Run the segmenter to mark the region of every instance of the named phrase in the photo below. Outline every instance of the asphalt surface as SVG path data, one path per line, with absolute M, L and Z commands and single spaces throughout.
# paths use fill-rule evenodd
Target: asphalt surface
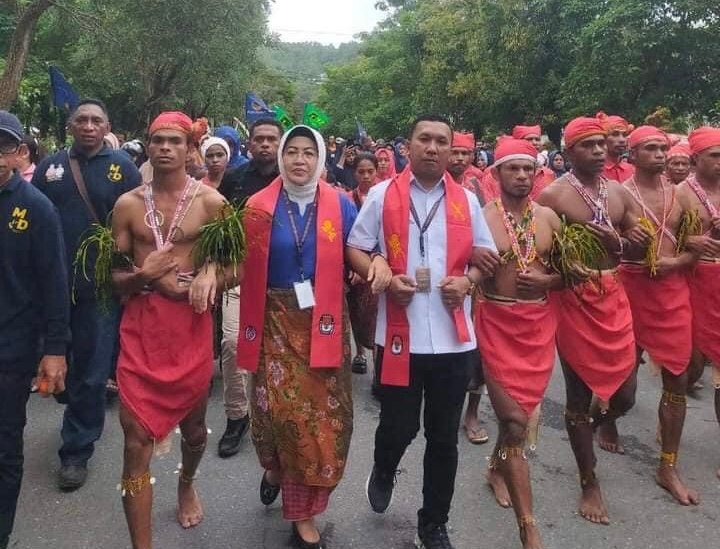
M 546 548 L 625 549 L 703 549 L 719 547 L 720 483 L 714 473 L 720 465 L 719 434 L 713 411 L 713 394 L 706 371 L 706 388 L 690 401 L 679 467 L 689 484 L 701 490 L 702 504 L 692 508 L 679 506 L 653 482 L 658 449 L 655 440 L 657 402 L 660 391 L 659 379 L 641 371 L 637 406 L 620 424 L 628 454 L 620 457 L 599 451 L 598 473 L 609 507 L 611 526 L 593 525 L 576 516 L 578 486 L 576 469 L 564 428 L 562 375 L 556 370 L 544 404 L 543 426 L 538 450 L 531 462 L 536 511 Z M 56 489 L 57 453 L 62 407 L 54 402 L 31 396 L 25 441 L 26 469 L 11 549 L 125 549 L 130 547 L 120 496 L 116 489 L 120 476 L 122 436 L 117 417 L 117 405 L 108 406 L 106 429 L 93 458 L 87 485 L 75 493 L 63 494 Z M 198 490 L 204 501 L 206 517 L 201 526 L 185 532 L 174 519 L 179 442 L 176 435 L 171 453 L 153 462 L 152 473 L 157 478 L 153 516 L 156 549 L 278 549 L 290 546 L 290 527 L 282 519 L 279 501 L 267 509 L 259 502 L 258 490 L 261 473 L 250 439 L 246 439 L 239 455 L 224 461 L 216 456 L 217 442 L 224 428 L 220 378 L 216 378 L 208 414 L 209 448 L 199 470 Z M 384 515 L 373 514 L 365 499 L 364 484 L 371 465 L 374 432 L 380 408 L 370 395 L 370 375 L 355 376 L 355 426 L 347 473 L 319 522 L 328 549 L 410 549 L 413 545 L 417 509 L 421 499 L 423 438 L 419 435 L 404 458 L 392 508 Z M 461 434 L 460 461 L 450 525 L 451 538 L 458 549 L 520 548 L 513 512 L 498 507 L 483 478 L 492 444 L 472 447 Z M 492 438 L 498 430 L 486 396 L 480 408 Z

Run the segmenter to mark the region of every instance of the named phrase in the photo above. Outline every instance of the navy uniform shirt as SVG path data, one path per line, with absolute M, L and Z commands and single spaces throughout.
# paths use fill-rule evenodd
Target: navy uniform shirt
M 79 192 L 73 179 L 68 161 L 68 154 L 77 158 L 87 189 L 88 194 L 101 223 L 107 224 L 109 214 L 120 196 L 141 184 L 141 177 L 135 165 L 126 153 L 119 150 L 113 150 L 105 147 L 90 159 L 72 147 L 69 151 L 61 151 L 43 160 L 37 167 L 31 182 L 46 195 L 57 208 L 60 214 L 66 248 L 66 258 L 70 276 L 70 283 L 74 284 L 75 294 L 78 299 L 94 299 L 94 283 L 86 280 L 84 276 L 79 275 L 73 279 L 73 264 L 78 246 L 93 223 L 93 219 Z M 92 268 L 95 262 L 92 254 L 87 261 L 89 279 L 94 280 Z
M 38 190 L 15 174 L 6 184 L 0 187 L 0 371 L 16 371 L 17 367 L 35 368 L 39 341 L 43 340 L 42 354 L 65 355 L 69 336 L 69 297 L 65 250 L 58 212 L 51 202 Z

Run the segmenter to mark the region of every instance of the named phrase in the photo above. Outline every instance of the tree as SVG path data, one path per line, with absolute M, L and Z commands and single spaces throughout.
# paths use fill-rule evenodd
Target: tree
M 1 0 L 0 6 L 13 14 L 15 25 L 8 46 L 3 73 L 0 77 L 0 108 L 7 110 L 16 98 L 30 49 L 31 43 L 39 18 L 57 2 L 53 0 L 34 0 L 29 2 L 20 0 Z

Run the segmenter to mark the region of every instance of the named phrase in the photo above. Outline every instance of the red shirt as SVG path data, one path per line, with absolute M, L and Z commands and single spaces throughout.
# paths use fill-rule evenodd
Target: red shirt
M 625 160 L 621 160 L 619 163 L 615 163 L 608 157 L 606 160 L 603 172 L 603 176 L 610 180 L 617 181 L 618 183 L 622 183 L 634 176 L 635 168 Z

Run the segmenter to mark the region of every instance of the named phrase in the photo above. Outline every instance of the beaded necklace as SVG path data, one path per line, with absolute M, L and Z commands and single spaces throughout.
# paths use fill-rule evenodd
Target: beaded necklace
M 145 188 L 144 197 L 146 212 L 144 219 L 145 225 L 152 230 L 155 240 L 157 249 L 162 248 L 165 243 L 172 242 L 190 208 L 185 206 L 193 183 L 196 183 L 190 206 L 199 189 L 200 183 L 188 176 L 181 196 L 177 203 L 176 207 L 166 238 L 164 238 L 161 230 L 165 221 L 162 212 L 157 209 L 154 200 L 152 182 L 148 183 Z
M 512 213 L 506 211 L 500 199 L 496 199 L 495 204 L 502 216 L 504 225 L 511 244 L 512 256 L 517 260 L 519 272 L 527 272 L 531 263 L 537 258 L 537 251 L 535 238 L 536 234 L 536 222 L 534 214 L 534 209 L 529 201 L 524 211 L 521 221 L 518 223 Z
M 672 186 L 670 203 L 668 208 L 666 188 L 664 180 L 661 185 L 663 196 L 663 206 L 662 223 L 652 210 L 646 206 L 639 189 L 633 176 L 629 181 L 631 188 L 629 189 L 632 196 L 641 207 L 643 212 L 643 216 L 651 220 L 656 228 L 656 238 L 657 242 L 656 253 L 659 254 L 665 235 L 675 245 L 677 245 L 677 239 L 667 226 L 667 221 L 674 206 L 675 196 L 675 190 Z
M 717 217 L 720 213 L 720 209 L 711 202 L 706 192 L 698 182 L 696 176 L 693 174 L 686 179 L 687 184 L 691 188 L 712 218 Z M 712 228 L 704 234 L 708 235 L 712 232 Z
M 605 225 L 614 229 L 609 213 L 608 198 L 609 194 L 607 180 L 606 178 L 601 177 L 598 184 L 598 198 L 592 197 L 585 187 L 572 172 L 568 172 L 567 177 L 570 184 L 585 202 L 593 214 L 592 223 L 599 225 Z

